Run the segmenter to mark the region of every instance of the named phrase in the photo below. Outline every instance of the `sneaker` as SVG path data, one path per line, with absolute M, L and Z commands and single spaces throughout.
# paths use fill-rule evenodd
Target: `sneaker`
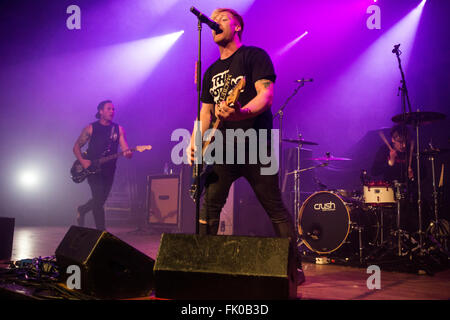
M 297 268 L 297 286 L 298 286 L 304 283 L 305 281 L 305 276 L 303 270 L 301 268 Z

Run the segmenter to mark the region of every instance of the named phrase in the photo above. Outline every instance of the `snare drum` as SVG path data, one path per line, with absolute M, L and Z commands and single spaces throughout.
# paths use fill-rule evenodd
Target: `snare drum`
M 364 203 L 367 204 L 377 206 L 390 206 L 396 203 L 394 194 L 394 190 L 389 182 L 381 181 L 373 181 L 367 183 L 364 187 Z

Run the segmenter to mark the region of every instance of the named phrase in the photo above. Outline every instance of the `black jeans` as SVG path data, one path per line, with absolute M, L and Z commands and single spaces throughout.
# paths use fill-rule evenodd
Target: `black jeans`
M 114 178 L 114 170 L 106 170 L 88 177 L 88 183 L 91 189 L 92 197 L 88 202 L 78 208 L 78 212 L 84 216 L 88 212 L 92 210 L 96 227 L 96 229 L 101 230 L 105 230 L 105 216 L 104 205 L 106 201 L 111 190 Z M 85 219 L 81 219 L 82 221 Z
M 213 235 L 217 234 L 220 220 L 220 213 L 227 199 L 231 185 L 235 180 L 241 177 L 246 178 L 269 217 L 271 221 L 277 236 L 289 238 L 294 257 L 297 267 L 301 268 L 301 258 L 297 251 L 297 239 L 292 218 L 283 203 L 278 183 L 278 174 L 270 175 L 262 175 L 260 170 L 263 166 L 259 164 L 214 164 L 213 169 L 206 181 L 206 187 L 202 207 L 200 211 L 199 233 Z

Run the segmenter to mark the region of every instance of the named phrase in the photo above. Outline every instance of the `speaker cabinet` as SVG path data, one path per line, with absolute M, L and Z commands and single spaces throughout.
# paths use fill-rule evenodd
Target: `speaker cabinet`
M 277 299 L 292 299 L 296 298 L 295 267 L 291 249 L 287 238 L 242 237 L 227 235 L 220 236 L 177 234 L 163 234 L 161 239 L 158 256 L 154 267 L 156 296 L 160 298 L 179 299 Z
M 0 261 L 7 261 L 11 259 L 13 242 L 14 233 L 15 219 L 6 217 L 0 217 Z
M 55 253 L 61 276 L 61 280 L 65 281 L 70 274 L 66 274 L 67 267 L 71 265 L 79 265 L 81 272 L 81 291 L 86 294 L 101 298 L 124 298 L 148 296 L 154 287 L 153 269 L 154 265 L 154 260 L 129 245 L 108 232 L 92 229 L 72 226 L 66 234 Z
M 175 228 L 178 229 L 179 225 L 180 192 L 180 179 L 178 175 L 159 175 L 155 176 L 147 176 L 148 202 L 148 223 L 152 225 Z

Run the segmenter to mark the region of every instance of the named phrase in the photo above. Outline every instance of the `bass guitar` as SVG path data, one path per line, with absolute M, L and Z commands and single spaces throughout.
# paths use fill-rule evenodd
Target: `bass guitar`
M 101 171 L 101 165 L 107 162 L 115 159 L 119 157 L 124 155 L 125 152 L 120 152 L 115 154 L 103 157 L 95 160 L 91 160 L 91 164 L 87 169 L 83 168 L 83 167 L 78 159 L 74 162 L 72 166 L 70 171 L 72 180 L 76 183 L 81 183 L 90 175 L 98 173 Z M 137 146 L 129 150 L 133 152 L 136 151 L 142 152 L 146 150 L 151 150 L 153 146 L 149 145 L 145 145 L 141 146 Z M 83 156 L 87 155 L 84 152 Z

